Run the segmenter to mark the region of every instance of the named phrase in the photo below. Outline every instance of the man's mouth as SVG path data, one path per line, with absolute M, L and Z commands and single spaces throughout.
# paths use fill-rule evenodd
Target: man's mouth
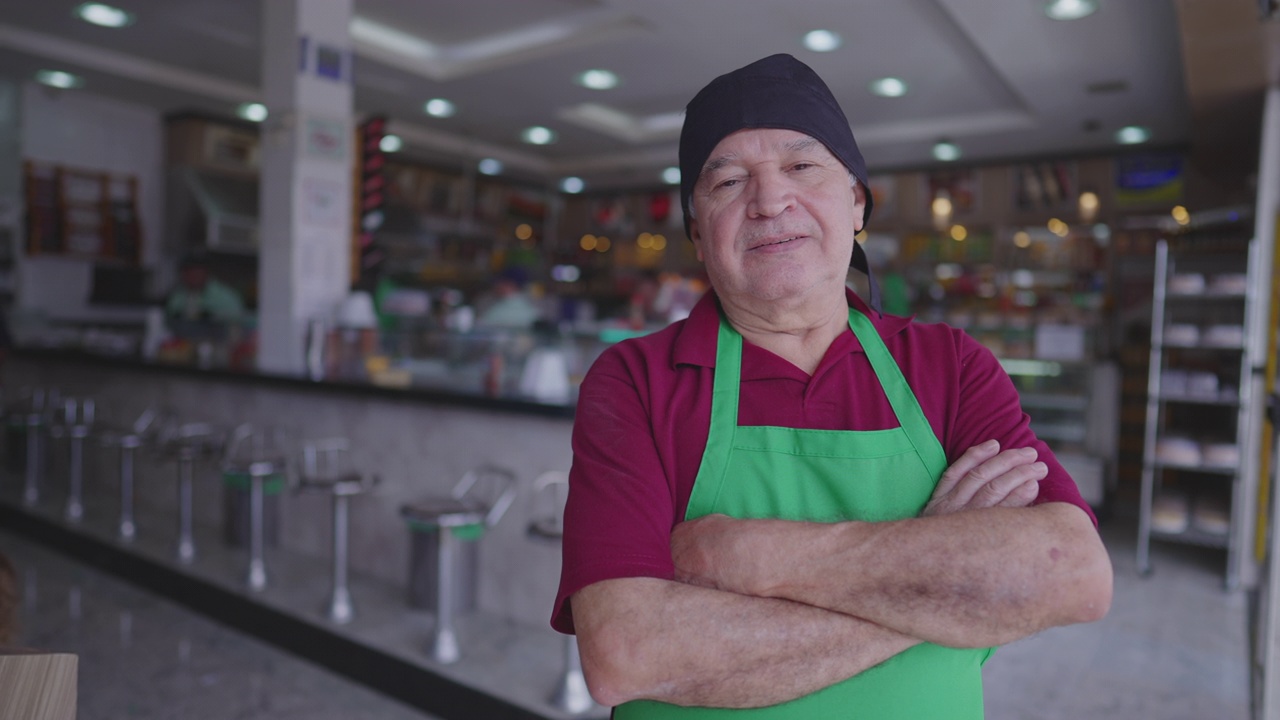
M 762 242 L 751 247 L 750 249 L 753 250 L 781 245 L 789 243 L 795 240 L 799 239 L 804 236 L 796 235 Z

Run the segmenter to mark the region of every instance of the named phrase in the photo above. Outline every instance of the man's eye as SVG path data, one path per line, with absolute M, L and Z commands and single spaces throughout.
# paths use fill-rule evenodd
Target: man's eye
M 715 185 L 716 189 L 726 188 L 730 188 L 736 186 L 741 180 L 737 178 L 730 178 L 725 180 L 721 181 Z
M 809 162 L 800 162 L 793 165 L 792 168 L 794 170 L 805 170 L 813 168 L 815 165 Z

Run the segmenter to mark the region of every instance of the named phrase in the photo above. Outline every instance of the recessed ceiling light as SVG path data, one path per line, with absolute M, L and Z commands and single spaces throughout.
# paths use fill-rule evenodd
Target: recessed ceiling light
M 484 158 L 479 161 L 478 166 L 479 172 L 486 175 L 497 175 L 501 173 L 504 167 L 502 162 L 493 158 Z
M 1151 133 L 1147 128 L 1140 126 L 1126 126 L 1117 131 L 1115 135 L 1116 142 L 1123 144 L 1140 144 L 1145 142 L 1150 139 Z
M 68 89 L 83 86 L 84 80 L 78 76 L 67 72 L 52 70 L 41 70 L 36 73 L 36 80 L 42 84 L 52 87 L 63 89 Z
M 446 118 L 452 116 L 456 113 L 456 106 L 451 101 L 441 98 L 435 98 L 428 101 L 424 104 L 424 111 L 429 115 L 440 118 Z
M 75 11 L 78 17 L 85 21 L 102 27 L 119 28 L 131 24 L 134 20 L 134 15 L 128 12 L 115 7 L 100 3 L 90 2 L 78 6 Z
M 561 190 L 567 193 L 574 194 L 582 192 L 585 186 L 584 182 L 581 178 L 571 176 L 563 179 L 560 184 Z
M 551 130 L 545 127 L 539 126 L 532 126 L 524 130 L 521 135 L 524 142 L 536 145 L 544 145 L 549 144 L 555 141 L 556 137 L 555 133 Z
M 681 173 L 679 168 L 675 166 L 665 168 L 662 172 L 662 178 L 665 183 L 673 185 L 679 184 L 681 181 Z
M 577 82 L 586 88 L 598 90 L 606 90 L 611 89 L 617 86 L 619 82 L 618 76 L 614 73 L 610 71 L 601 69 L 591 69 L 582 73 L 577 76 Z
M 940 141 L 933 146 L 932 151 L 933 157 L 937 160 L 944 162 L 949 162 L 957 160 L 961 154 L 959 146 L 954 143 L 947 141 Z
M 1073 20 L 1082 18 L 1092 14 L 1098 9 L 1098 3 L 1094 0 L 1053 0 L 1045 5 L 1045 12 L 1048 17 L 1055 20 Z
M 905 95 L 908 89 L 906 83 L 900 79 L 892 77 L 886 77 L 875 80 L 870 83 L 870 90 L 876 95 L 889 98 L 896 98 Z
M 822 29 L 818 29 L 806 33 L 803 39 L 804 47 L 816 52 L 828 52 L 833 51 L 840 47 L 841 43 L 841 39 L 839 35 L 833 31 Z
M 381 139 L 379 145 L 381 151 L 388 153 L 398 152 L 403 146 L 403 141 L 398 135 L 388 134 Z
M 261 122 L 267 118 L 268 114 L 268 109 L 262 103 L 246 103 L 239 106 L 237 110 L 237 115 L 242 118 L 254 122 Z

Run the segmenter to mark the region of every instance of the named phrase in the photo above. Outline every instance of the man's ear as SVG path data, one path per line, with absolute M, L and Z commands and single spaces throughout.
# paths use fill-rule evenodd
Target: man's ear
M 702 251 L 701 236 L 698 227 L 698 221 L 694 218 L 690 218 L 689 223 L 689 236 L 695 247 L 696 257 L 699 262 L 704 262 L 703 249 Z
M 851 187 L 854 195 L 854 222 L 855 234 L 863 229 L 866 203 L 866 195 L 867 191 L 861 182 L 854 182 Z

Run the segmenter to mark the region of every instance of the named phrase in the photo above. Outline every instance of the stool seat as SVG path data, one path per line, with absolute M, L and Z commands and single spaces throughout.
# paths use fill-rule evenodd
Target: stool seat
M 563 525 L 559 518 L 553 517 L 545 517 L 531 521 L 528 528 L 529 535 L 534 538 L 554 542 L 560 542 L 563 537 Z
M 379 476 L 365 476 L 355 472 L 351 472 L 334 477 L 311 477 L 305 476 L 298 479 L 298 486 L 300 490 L 316 492 L 328 492 L 334 495 L 349 496 L 361 494 L 372 490 L 380 481 Z
M 401 515 L 407 520 L 418 523 L 443 527 L 455 527 L 484 524 L 490 509 L 479 502 L 469 498 L 433 497 L 402 506 Z

